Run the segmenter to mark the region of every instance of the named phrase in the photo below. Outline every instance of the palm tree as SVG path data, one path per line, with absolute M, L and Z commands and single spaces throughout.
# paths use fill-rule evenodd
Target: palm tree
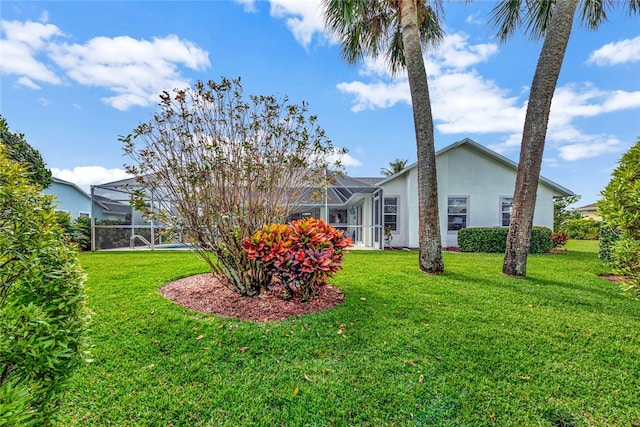
M 389 162 L 389 168 L 381 168 L 381 172 L 384 176 L 388 177 L 396 174 L 403 170 L 408 162 L 408 160 L 406 159 L 400 159 L 398 158 L 393 161 Z
M 418 170 L 419 234 L 420 251 L 419 264 L 422 271 L 435 274 L 443 273 L 444 269 L 438 211 L 438 202 L 433 122 L 427 76 L 422 53 L 422 45 L 439 41 L 443 34 L 439 17 L 442 13 L 441 0 L 349 0 L 323 0 L 326 24 L 342 43 L 342 57 L 351 65 L 366 55 L 377 57 L 383 51 L 393 74 L 406 67 L 412 101 L 416 138 Z
M 498 26 L 498 35 L 503 41 L 510 37 L 518 25 L 525 24 L 528 32 L 535 38 L 545 37 L 531 86 L 524 126 L 510 224 L 503 266 L 503 273 L 517 277 L 525 277 L 537 191 L 551 105 L 553 96 L 571 32 L 575 13 L 578 5 L 578 0 L 549 0 L 545 1 L 515 0 L 503 0 L 492 10 L 492 21 Z M 580 20 L 589 28 L 594 29 L 607 18 L 605 7 L 617 3 L 599 0 L 582 0 Z M 640 0 L 628 0 L 629 12 L 638 12 L 640 8 Z

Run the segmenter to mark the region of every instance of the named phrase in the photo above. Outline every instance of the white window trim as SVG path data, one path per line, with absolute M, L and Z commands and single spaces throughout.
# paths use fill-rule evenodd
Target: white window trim
M 499 218 L 498 222 L 500 227 L 509 227 L 509 224 L 503 226 L 502 217 L 503 212 L 502 208 L 503 204 L 503 199 L 512 199 L 512 206 L 513 204 L 513 195 L 508 195 L 510 196 L 502 195 L 504 196 L 499 196 L 499 206 L 498 211 L 499 209 L 499 215 L 498 213 Z M 511 210 L 509 214 L 511 218 Z
M 396 214 L 395 212 L 396 218 L 396 230 L 392 230 L 392 235 L 399 235 L 401 234 L 400 223 L 401 223 L 400 218 L 400 205 L 401 197 L 398 195 L 386 195 L 386 193 L 383 197 L 382 204 L 382 219 L 384 223 L 384 215 L 385 217 L 384 206 L 385 208 L 384 200 L 388 198 L 396 198 Z
M 471 227 L 470 223 L 471 215 L 471 199 L 470 195 L 448 195 L 447 198 L 446 224 L 447 232 L 450 233 L 456 233 L 460 230 L 448 230 L 449 202 L 449 198 L 466 198 L 467 203 L 466 222 L 466 228 Z

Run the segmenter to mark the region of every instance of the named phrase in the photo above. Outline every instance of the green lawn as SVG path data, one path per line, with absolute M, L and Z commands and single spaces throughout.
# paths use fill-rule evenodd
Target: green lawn
M 81 261 L 88 275 L 87 288 L 89 304 L 94 312 L 91 335 L 94 362 L 76 374 L 63 409 L 60 425 L 167 426 L 283 426 L 422 425 L 445 426 L 640 426 L 640 302 L 621 294 L 619 287 L 597 276 L 607 270 L 597 259 L 595 242 L 569 242 L 567 253 L 529 256 L 529 278 L 518 280 L 501 275 L 502 255 L 445 253 L 446 275 L 432 277 L 418 272 L 417 252 L 354 252 L 347 255 L 344 270 L 331 280 L 347 295 L 343 304 L 325 312 L 273 323 L 257 323 L 228 319 L 187 310 L 163 298 L 157 291 L 164 282 L 207 270 L 205 264 L 188 252 L 134 252 L 81 254 Z

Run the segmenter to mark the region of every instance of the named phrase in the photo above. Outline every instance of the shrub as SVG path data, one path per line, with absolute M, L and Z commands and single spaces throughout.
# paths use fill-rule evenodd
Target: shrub
M 320 219 L 309 218 L 291 222 L 291 225 L 279 224 L 268 225 L 243 241 L 243 248 L 248 254 L 249 259 L 257 261 L 264 271 L 283 286 L 289 298 L 293 296 L 295 286 L 299 289 L 302 301 L 307 301 L 313 297 L 318 287 L 326 284 L 328 278 L 342 268 L 342 261 L 345 248 L 351 243 L 351 239 L 345 238 L 343 230 L 337 230 Z
M 256 295 L 265 287 L 255 263 L 251 262 L 242 248 L 243 240 L 266 224 L 285 221 L 303 200 L 318 193 L 330 178 L 329 169 L 340 169 L 338 160 L 345 151 L 336 149 L 318 124 L 317 116 L 309 114 L 308 104 L 297 105 L 284 98 L 269 96 L 245 96 L 240 80 L 222 78 L 220 82 L 197 82 L 191 87 L 160 94 L 160 109 L 150 121 L 141 124 L 129 135 L 121 138 L 125 152 L 135 162 L 126 169 L 136 177 L 137 189 L 133 189 L 133 206 L 148 216 L 161 222 L 175 233 L 181 233 L 194 242 L 194 249 L 209 265 L 213 273 L 231 289 L 243 295 Z
M 627 276 L 629 287 L 638 291 L 638 278 L 640 274 L 640 225 L 640 137 L 635 144 L 620 160 L 618 165 L 612 174 L 612 179 L 602 192 L 603 199 L 598 202 L 598 208 L 603 218 L 603 230 L 607 240 L 601 241 L 600 252 L 600 257 L 619 273 Z
M 52 204 L 52 197 L 41 193 L 38 186 L 29 182 L 27 173 L 21 165 L 6 158 L 0 147 L 0 425 L 51 425 L 70 375 L 85 359 L 86 343 L 84 333 L 88 320 L 83 288 L 84 276 L 77 262 L 75 249 L 67 245 L 62 229 L 57 223 Z
M 458 231 L 458 245 L 463 252 L 477 252 L 500 253 L 505 253 L 508 228 L 496 227 L 491 228 L 479 227 L 474 228 L 465 228 Z M 531 240 L 529 253 L 546 253 L 552 248 L 551 237 L 551 229 L 544 227 L 533 227 L 531 235 Z
M 567 243 L 568 238 L 566 234 L 564 233 L 555 233 L 551 235 L 552 248 L 554 249 L 559 248 L 563 246 Z
M 599 238 L 599 251 L 598 255 L 599 259 L 608 264 L 611 262 L 611 253 L 612 245 L 619 239 L 618 235 L 619 231 L 617 231 L 614 227 L 603 224 L 600 229 Z
M 625 237 L 614 242 L 611 246 L 611 259 L 610 263 L 615 273 L 625 277 L 625 290 L 629 291 L 633 291 L 636 295 L 640 296 L 640 241 Z
M 581 218 L 579 219 L 574 219 L 566 221 L 562 226 L 560 230 L 567 235 L 569 239 L 582 240 L 598 240 L 600 229 L 600 222 L 590 218 Z

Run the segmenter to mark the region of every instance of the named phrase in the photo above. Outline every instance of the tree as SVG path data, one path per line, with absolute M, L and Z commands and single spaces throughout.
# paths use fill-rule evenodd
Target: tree
M 581 199 L 581 195 L 572 195 L 568 196 L 554 198 L 554 226 L 553 231 L 557 233 L 564 232 L 563 227 L 566 222 L 571 220 L 580 219 L 581 215 L 579 212 L 569 208 L 569 206 L 577 202 Z
M 400 159 L 398 158 L 393 161 L 389 162 L 389 168 L 381 168 L 381 172 L 383 175 L 388 177 L 396 174 L 403 170 L 408 162 L 408 160 L 406 159 Z
M 433 122 L 427 76 L 421 46 L 439 41 L 443 34 L 439 17 L 442 13 L 441 1 L 409 0 L 355 0 L 351 1 L 335 0 L 323 0 L 326 26 L 341 40 L 343 59 L 352 64 L 366 55 L 376 57 L 381 54 L 385 56 L 393 74 L 406 68 L 412 101 L 417 150 L 418 178 L 419 237 L 420 252 L 419 264 L 422 271 L 437 274 L 444 271 L 439 220 L 436 167 Z
M 621 158 L 617 167 L 613 172 L 611 181 L 601 193 L 603 197 L 598 203 L 599 212 L 603 219 L 604 227 L 614 233 L 614 238 L 601 243 L 601 252 L 603 244 L 609 246 L 605 249 L 608 254 L 606 260 L 614 269 L 617 273 L 627 277 L 629 289 L 635 289 L 636 293 L 640 295 L 640 139 L 639 137 L 634 146 Z
M 516 27 L 522 24 L 526 25 L 526 30 L 535 38 L 545 37 L 532 82 L 523 131 L 520 156 L 516 180 L 508 238 L 503 265 L 503 273 L 517 277 L 525 277 L 535 205 L 551 103 L 571 32 L 579 0 L 535 1 L 502 0 L 492 11 L 492 20 L 498 27 L 498 35 L 503 41 L 512 35 Z M 581 3 L 581 20 L 587 27 L 594 29 L 606 19 L 606 6 L 623 3 L 586 0 Z M 636 12 L 640 11 L 640 2 L 636 0 L 629 0 L 629 12 Z
M 601 193 L 603 197 L 598 203 L 598 210 L 606 225 L 611 226 L 635 240 L 640 240 L 640 136 L 635 144 L 622 156 L 617 167 L 613 172 L 611 181 Z
M 51 196 L 42 194 L 40 187 L 28 181 L 31 177 L 24 165 L 8 158 L 5 147 L 0 144 L 0 426 L 37 426 L 50 425 L 69 379 L 75 370 L 85 362 L 87 346 L 85 333 L 89 315 L 85 305 L 84 288 L 84 275 L 78 263 L 75 250 L 66 244 L 66 239 L 56 220 Z
M 307 113 L 309 107 L 289 103 L 288 98 L 280 99 L 270 96 L 244 96 L 240 80 L 222 78 L 221 82 L 198 82 L 191 88 L 161 94 L 160 110 L 150 121 L 137 127 L 132 134 L 122 138 L 125 152 L 137 163 L 126 168 L 136 177 L 140 188 L 134 191 L 134 205 L 153 219 L 159 220 L 176 233 L 184 234 L 193 241 L 195 249 L 210 266 L 213 274 L 235 291 L 249 296 L 258 294 L 270 281 L 258 263 L 249 259 L 242 247 L 243 239 L 250 236 L 266 224 L 285 221 L 303 198 L 311 197 L 314 189 L 321 189 L 328 177 L 327 168 L 337 165 L 330 159 L 339 157 L 343 150 L 336 150 L 317 123 L 317 117 Z
M 48 169 L 39 152 L 27 143 L 23 134 L 17 134 L 10 132 L 8 125 L 5 119 L 0 114 L 0 144 L 4 145 L 7 149 L 7 156 L 11 159 L 24 164 L 27 168 L 30 180 L 42 188 L 47 188 L 51 183 L 51 171 Z

